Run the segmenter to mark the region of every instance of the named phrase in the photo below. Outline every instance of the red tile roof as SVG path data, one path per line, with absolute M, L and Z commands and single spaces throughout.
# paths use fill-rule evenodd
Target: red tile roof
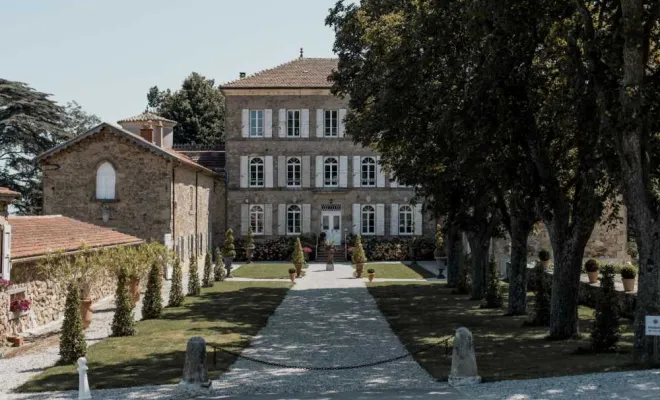
M 330 58 L 299 58 L 278 66 L 271 69 L 267 69 L 244 78 L 221 85 L 221 88 L 233 89 L 234 88 L 243 88 L 248 89 L 253 88 L 330 88 L 332 84 L 327 80 L 332 71 L 337 68 L 338 63 L 338 59 Z
M 130 117 L 122 119 L 117 123 L 130 122 L 137 122 L 158 121 L 172 123 L 176 126 L 176 121 L 170 120 L 154 113 L 147 111 L 142 113 L 135 116 Z
M 9 196 L 18 198 L 20 197 L 20 193 L 9 189 L 9 188 L 4 187 L 0 187 L 0 196 L 4 196 L 5 197 Z
M 96 248 L 124 244 L 136 244 L 144 241 L 136 237 L 118 232 L 111 229 L 90 224 L 59 215 L 50 216 L 9 216 L 8 221 L 12 228 L 12 244 L 11 253 L 12 261 L 24 258 L 42 256 L 52 252 L 61 250 L 70 251 L 78 249 L 83 241 L 91 248 Z

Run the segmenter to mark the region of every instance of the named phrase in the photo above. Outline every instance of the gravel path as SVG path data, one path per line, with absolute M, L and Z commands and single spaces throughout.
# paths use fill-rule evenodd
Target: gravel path
M 296 366 L 323 367 L 365 364 L 406 354 L 406 350 L 393 332 L 366 289 L 364 281 L 352 278 L 352 266 L 344 264 L 336 264 L 335 271 L 327 272 L 324 264 L 310 264 L 305 277 L 297 281 L 270 319 L 267 325 L 255 338 L 243 354 L 262 360 Z M 377 366 L 350 370 L 328 371 L 309 371 L 301 369 L 271 367 L 240 358 L 234 363 L 229 372 L 213 383 L 213 387 L 218 393 L 231 394 L 292 393 L 319 393 L 327 391 L 353 391 L 373 389 L 404 388 L 446 388 L 446 385 L 437 382 L 411 358 Z

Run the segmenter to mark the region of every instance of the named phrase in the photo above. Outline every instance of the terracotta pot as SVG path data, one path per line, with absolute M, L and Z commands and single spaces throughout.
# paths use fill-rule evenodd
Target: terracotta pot
M 544 269 L 548 269 L 550 266 L 550 260 L 545 260 L 547 261 L 540 261 L 541 265 Z
M 137 304 L 140 298 L 140 280 L 135 278 L 134 278 L 130 280 L 129 285 L 129 289 L 132 299 L 133 306 Z
M 89 297 L 81 301 L 80 306 L 80 311 L 83 329 L 87 329 L 90 325 L 92 320 L 93 314 L 92 309 L 92 301 Z
M 368 276 L 369 282 L 372 282 L 375 276 L 375 273 L 369 273 Z
M 598 282 L 598 271 L 593 271 L 595 272 L 587 272 L 588 277 L 590 285 Z
M 355 265 L 356 269 L 356 278 L 361 278 L 363 271 L 363 263 L 359 263 Z
M 296 273 L 292 273 L 291 272 L 290 277 L 291 282 L 294 282 L 296 278 Z
M 622 279 L 622 281 L 625 293 L 626 292 L 633 292 L 635 289 L 635 278 L 631 278 L 633 279 Z
M 301 276 L 302 268 L 302 264 L 295 264 L 296 273 L 296 277 L 299 278 Z
M 14 336 L 7 337 L 7 339 L 11 344 L 12 342 L 12 347 L 18 347 L 22 346 L 24 341 L 23 337 L 15 336 Z

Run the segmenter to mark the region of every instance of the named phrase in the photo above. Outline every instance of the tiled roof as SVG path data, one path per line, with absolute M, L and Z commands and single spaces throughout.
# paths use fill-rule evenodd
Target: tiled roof
M 337 68 L 338 59 L 329 58 L 299 58 L 278 66 L 271 69 L 267 69 L 244 78 L 227 83 L 220 87 L 229 89 L 238 88 L 330 88 L 332 83 L 327 80 L 332 71 Z
M 11 254 L 12 260 L 42 256 L 52 252 L 61 250 L 72 251 L 78 249 L 83 241 L 91 248 L 96 248 L 124 244 L 136 244 L 144 241 L 136 237 L 118 232 L 111 229 L 86 223 L 70 218 L 59 215 L 51 216 L 9 216 L 8 221 L 12 228 L 12 245 Z
M 0 196 L 5 197 L 13 197 L 18 198 L 20 197 L 20 193 L 9 189 L 9 188 L 4 187 L 0 187 Z
M 225 166 L 225 150 L 180 150 L 179 148 L 178 152 L 193 161 L 211 170 L 218 172 L 224 170 Z
M 168 122 L 176 124 L 176 121 L 170 120 L 156 114 L 146 111 L 141 114 L 123 119 L 117 122 L 119 123 L 130 122 L 138 122 L 157 121 Z

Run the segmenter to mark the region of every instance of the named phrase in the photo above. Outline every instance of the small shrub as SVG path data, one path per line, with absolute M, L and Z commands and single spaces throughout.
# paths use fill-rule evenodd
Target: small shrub
M 204 270 L 203 283 L 203 287 L 207 288 L 213 286 L 213 282 L 212 278 L 213 268 L 211 260 L 211 254 L 210 250 L 206 252 Z
M 353 265 L 354 264 L 363 264 L 367 262 L 367 257 L 366 257 L 362 243 L 362 239 L 360 235 L 358 235 L 355 242 L 355 250 L 353 251 L 351 256 Z
M 119 271 L 117 279 L 117 287 L 115 297 L 115 304 L 116 308 L 112 323 L 112 336 L 118 337 L 129 336 L 133 336 L 135 333 L 134 323 L 133 306 L 128 289 L 128 281 L 127 270 L 122 267 Z
M 592 350 L 596 352 L 607 352 L 615 350 L 616 344 L 620 338 L 619 325 L 619 300 L 617 296 L 614 284 L 614 271 L 613 267 L 608 265 L 602 268 L 602 277 L 600 281 L 600 289 L 594 313 L 595 318 L 591 333 L 591 342 Z
M 201 293 L 199 276 L 197 260 L 193 254 L 189 261 L 189 268 L 188 291 L 188 296 L 197 296 Z
M 225 238 L 223 245 L 222 253 L 223 257 L 235 257 L 236 253 L 234 244 L 233 231 L 232 229 L 228 229 L 226 233 Z
M 216 247 L 215 254 L 215 258 L 214 277 L 215 281 L 224 281 L 226 276 L 226 270 L 224 267 L 220 249 Z
M 489 264 L 489 272 L 488 276 L 489 280 L 484 301 L 482 308 L 498 308 L 502 306 L 502 297 L 500 289 L 500 283 L 497 271 L 497 267 L 495 261 L 491 261 Z
M 67 290 L 67 295 L 65 305 L 64 319 L 60 338 L 59 351 L 61 364 L 72 364 L 76 362 L 78 358 L 85 356 L 87 349 L 87 345 L 85 340 L 79 308 L 80 304 L 80 291 L 78 286 L 70 283 Z
M 548 250 L 543 249 L 539 252 L 538 256 L 540 261 L 549 261 L 550 259 L 550 254 Z
M 254 234 L 252 228 L 251 226 L 245 241 L 245 248 L 249 248 L 254 247 Z
M 162 285 L 160 269 L 159 265 L 154 262 L 149 272 L 148 281 L 142 308 L 142 315 L 144 320 L 160 318 L 162 313 Z
M 534 295 L 535 300 L 534 307 L 534 318 L 531 323 L 532 325 L 541 326 L 549 326 L 550 322 L 551 292 L 551 284 L 540 262 L 537 262 L 534 269 L 535 288 Z
M 371 268 L 369 268 L 368 270 L 367 268 L 367 273 L 372 274 L 376 273 L 375 272 L 375 269 Z
M 184 299 L 183 288 L 183 272 L 181 266 L 180 260 L 178 256 L 176 256 L 174 261 L 171 287 L 170 289 L 168 305 L 170 307 L 177 307 L 181 305 Z
M 296 269 L 294 268 L 289 268 L 288 271 L 289 274 L 294 274 L 296 273 Z
M 631 266 L 627 265 L 629 266 L 625 266 L 620 269 L 620 274 L 622 279 L 635 279 L 637 275 L 637 271 L 636 271 L 635 267 Z
M 295 248 L 291 258 L 291 260 L 294 264 L 299 265 L 303 264 L 305 260 L 304 258 L 304 254 L 301 242 L 299 238 L 297 238 Z
M 586 272 L 597 272 L 599 269 L 599 263 L 597 260 L 593 259 L 589 259 L 585 264 L 585 268 Z

